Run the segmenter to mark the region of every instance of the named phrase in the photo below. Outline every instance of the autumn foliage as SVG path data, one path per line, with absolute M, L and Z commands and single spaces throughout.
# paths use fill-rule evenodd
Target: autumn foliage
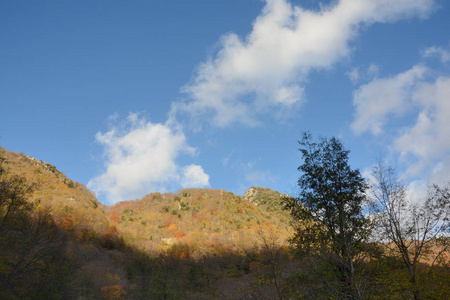
M 289 241 L 294 231 L 290 214 L 284 207 L 286 199 L 293 198 L 265 188 L 251 187 L 243 197 L 222 190 L 206 189 L 186 189 L 173 193 L 151 193 L 138 200 L 121 202 L 109 207 L 102 205 L 86 187 L 71 180 L 53 166 L 18 153 L 10 152 L 0 148 L 0 299 L 265 299 L 326 299 L 330 297 L 324 283 L 332 282 L 335 269 L 326 261 L 318 261 L 317 265 L 323 273 L 310 268 L 309 258 L 302 255 Z M 365 273 L 357 279 L 366 284 L 372 299 L 395 299 L 408 298 L 410 286 L 408 274 L 398 253 L 389 253 L 375 243 L 365 245 L 370 251 L 361 260 Z M 417 265 L 417 283 L 424 299 L 445 299 L 450 292 L 450 270 L 448 253 L 444 253 L 431 267 L 434 251 L 441 252 L 444 248 L 430 247 Z

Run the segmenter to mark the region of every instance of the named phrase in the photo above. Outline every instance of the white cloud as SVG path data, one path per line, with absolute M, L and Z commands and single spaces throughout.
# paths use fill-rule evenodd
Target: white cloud
M 356 84 L 363 80 L 372 80 L 376 77 L 378 76 L 379 71 L 379 67 L 375 64 L 371 64 L 367 69 L 365 72 L 361 72 L 359 68 L 357 67 L 346 73 L 350 80 L 353 84 Z
M 209 175 L 206 174 L 201 166 L 197 165 L 190 165 L 183 168 L 183 176 L 181 180 L 181 183 L 182 187 L 187 188 L 191 187 L 192 188 L 209 186 Z
M 309 11 L 292 5 L 286 0 L 266 0 L 266 4 L 261 14 L 254 22 L 252 31 L 243 39 L 232 33 L 222 36 L 218 53 L 200 65 L 192 82 L 182 89 L 189 97 L 185 102 L 174 103 L 172 113 L 185 112 L 197 120 L 206 116 L 216 126 L 226 126 L 236 121 L 249 125 L 258 125 L 258 116 L 269 112 L 277 114 L 277 111 L 288 111 L 300 105 L 304 100 L 303 91 L 307 76 L 311 70 L 328 68 L 350 53 L 349 42 L 356 36 L 361 25 L 369 25 L 375 22 L 390 22 L 403 18 L 414 16 L 424 17 L 433 7 L 435 1 L 425 0 L 342 0 L 331 6 L 323 7 L 321 11 Z
M 195 183 L 207 187 L 209 178 L 200 166 L 192 165 L 183 168 L 177 165 L 176 160 L 182 154 L 195 154 L 195 149 L 189 146 L 183 133 L 178 129 L 162 124 L 154 124 L 136 114 L 130 114 L 122 124 L 114 124 L 107 133 L 97 133 L 95 140 L 103 146 L 106 159 L 105 165 L 106 169 L 104 173 L 88 182 L 88 186 L 98 194 L 104 194 L 105 200 L 111 203 L 138 198 L 150 192 L 159 191 L 163 192 L 170 188 L 176 188 L 188 181 L 186 176 L 191 176 L 190 183 Z M 118 120 L 116 116 L 113 120 Z
M 367 77 L 373 79 L 373 78 L 378 76 L 379 72 L 379 68 L 376 64 L 372 64 L 368 67 L 367 72 Z
M 422 54 L 424 57 L 428 57 L 438 55 L 436 56 L 440 57 L 441 62 L 446 63 L 450 62 L 450 52 L 441 47 L 431 46 L 433 47 L 426 48 L 422 53 Z
M 407 170 L 412 176 L 416 175 L 425 170 L 431 177 L 430 179 L 434 182 L 442 183 L 450 178 L 450 100 L 450 77 L 439 77 L 433 82 L 419 84 L 412 98 L 413 103 L 420 108 L 416 122 L 412 127 L 404 129 L 403 133 L 396 140 L 394 144 L 395 148 L 401 155 L 402 159 L 408 159 L 412 155 L 417 161 Z
M 275 101 L 283 105 L 284 105 L 288 106 L 300 101 L 302 97 L 304 89 L 302 87 L 295 85 L 291 86 L 289 86 L 280 88 L 276 93 L 275 97 Z
M 405 72 L 399 74 L 393 77 L 387 78 L 377 78 L 367 84 L 363 85 L 353 93 L 353 102 L 356 109 L 356 114 L 354 122 L 350 125 L 352 129 L 357 135 L 369 130 L 376 135 L 382 133 L 388 115 L 400 115 L 406 111 L 410 106 L 409 100 L 416 84 L 422 79 L 427 69 L 423 65 L 418 65 Z
M 349 78 L 352 83 L 354 84 L 358 83 L 360 79 L 360 75 L 359 68 L 355 68 L 345 74 L 349 77 Z
M 408 197 L 414 202 L 423 200 L 428 184 L 445 185 L 450 179 L 450 88 L 450 77 L 444 76 L 432 79 L 423 76 L 428 70 L 425 66 L 418 65 L 405 72 L 389 78 L 375 79 L 369 83 L 360 87 L 354 94 L 354 103 L 356 111 L 356 117 L 351 126 L 355 133 L 361 133 L 365 131 L 370 131 L 375 135 L 382 133 L 383 126 L 387 126 L 387 118 L 398 116 L 404 113 L 413 118 L 413 124 L 394 127 L 389 127 L 390 132 L 400 132 L 391 136 L 393 145 L 387 145 L 394 153 L 399 155 L 400 162 L 407 166 L 401 177 L 409 179 L 408 188 Z

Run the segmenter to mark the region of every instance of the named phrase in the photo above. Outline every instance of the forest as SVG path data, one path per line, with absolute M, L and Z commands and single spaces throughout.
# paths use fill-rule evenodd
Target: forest
M 83 185 L 68 178 L 54 166 L 25 155 L 0 148 L 0 299 L 448 299 L 450 292 L 450 183 L 445 186 L 429 185 L 425 198 L 414 202 L 408 198 L 407 187 L 385 159 L 377 159 L 369 181 L 349 165 L 349 152 L 337 138 L 315 138 L 305 132 L 299 142 L 302 163 L 299 167 L 298 194 L 294 197 L 261 187 L 252 187 L 242 196 L 221 190 L 207 189 L 184 189 L 174 193 L 151 193 L 140 199 L 124 201 L 110 207 L 98 202 L 94 194 Z

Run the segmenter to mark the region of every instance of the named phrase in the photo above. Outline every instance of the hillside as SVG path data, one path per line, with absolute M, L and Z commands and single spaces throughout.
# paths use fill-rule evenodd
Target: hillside
M 5 159 L 3 166 L 10 174 L 14 174 L 22 176 L 30 183 L 34 185 L 34 192 L 29 196 L 28 200 L 33 203 L 38 211 L 49 210 L 57 223 L 62 224 L 64 223 L 66 227 L 76 228 L 80 233 L 90 231 L 94 231 L 101 234 L 109 229 L 109 222 L 106 214 L 104 210 L 104 205 L 98 202 L 93 193 L 81 183 L 74 182 L 52 165 L 21 153 L 12 152 L 0 147 L 0 156 Z
M 267 188 L 253 187 L 248 190 L 243 197 L 222 190 L 204 189 L 189 189 L 181 190 L 177 193 L 153 193 L 135 201 L 123 201 L 109 207 L 99 203 L 92 192 L 83 185 L 73 181 L 52 165 L 23 154 L 0 149 L 0 154 L 5 160 L 4 167 L 12 174 L 20 174 L 36 187 L 28 199 L 39 210 L 49 210 L 57 223 L 78 231 L 80 235 L 92 231 L 99 233 L 107 232 L 114 225 L 127 244 L 132 245 L 140 249 L 156 251 L 167 250 L 173 244 L 187 244 L 194 258 L 208 253 L 212 255 L 218 251 L 229 251 L 240 253 L 259 244 L 263 233 L 276 234 L 280 244 L 286 244 L 289 236 L 289 214 L 282 209 L 281 200 L 285 195 Z
M 22 185 L 33 186 L 31 194 L 24 193 L 25 199 L 32 206 L 22 206 L 23 212 L 18 211 L 17 218 L 28 224 L 26 228 L 13 222 L 9 235 L 0 234 L 0 241 L 10 248 L 0 247 L 0 298 L 19 300 L 30 296 L 45 299 L 246 299 L 250 294 L 261 299 L 273 297 L 275 290 L 272 283 L 265 283 L 274 261 L 269 256 L 275 252 L 279 260 L 277 268 L 291 259 L 287 239 L 289 235 L 289 216 L 282 208 L 281 200 L 285 195 L 263 188 L 253 187 L 242 197 L 226 191 L 207 189 L 187 189 L 165 194 L 153 193 L 135 201 L 124 201 L 110 207 L 101 204 L 85 186 L 68 178 L 54 166 L 31 157 L 0 148 L 1 164 L 7 175 L 0 174 L 1 187 L 8 186 L 8 181 L 16 175 L 25 180 Z M 23 257 L 15 255 L 30 241 L 34 241 L 22 251 L 35 263 L 16 273 L 13 268 L 22 264 Z M 3 224 L 6 217 L 2 212 L 0 216 Z
M 184 189 L 175 194 L 169 193 L 165 194 L 155 193 L 147 195 L 140 200 L 121 202 L 109 208 L 111 224 L 115 224 L 127 243 L 142 249 L 158 251 L 168 249 L 171 245 L 178 244 L 189 245 L 189 255 L 196 258 L 206 255 L 216 255 L 220 252 L 242 253 L 247 249 L 260 245 L 265 235 L 276 235 L 280 245 L 287 245 L 287 239 L 290 235 L 289 214 L 282 209 L 281 200 L 286 195 L 264 188 L 251 187 L 243 197 L 222 190 L 204 189 Z
M 287 203 L 301 205 L 291 197 L 263 187 L 252 187 L 242 196 L 221 190 L 207 189 L 184 189 L 174 193 L 151 193 L 138 200 L 121 202 L 111 206 L 102 205 L 85 186 L 68 178 L 54 166 L 23 154 L 0 149 L 0 299 L 283 299 L 329 299 L 329 284 L 339 287 L 341 283 L 340 270 L 334 267 L 337 260 L 330 252 L 329 241 L 323 240 L 318 243 L 300 244 L 306 248 L 292 246 L 288 241 L 296 230 L 307 228 L 305 219 L 300 219 L 294 224 L 290 215 L 284 208 Z M 360 261 L 361 279 L 374 299 L 389 299 L 411 298 L 411 283 L 401 257 L 397 252 L 383 250 L 383 244 L 370 242 L 363 245 L 365 252 Z M 450 250 L 430 244 L 425 255 L 417 266 L 419 287 L 426 299 L 444 299 L 449 293 L 449 273 L 448 252 L 443 254 L 438 261 L 430 261 L 435 253 Z M 318 221 L 310 224 L 322 226 Z

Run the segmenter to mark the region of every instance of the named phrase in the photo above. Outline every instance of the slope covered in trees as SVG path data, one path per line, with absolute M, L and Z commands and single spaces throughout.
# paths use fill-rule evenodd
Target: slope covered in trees
M 150 194 L 137 201 L 124 201 L 110 208 L 98 203 L 93 194 L 84 186 L 71 180 L 53 166 L 22 154 L 1 149 L 2 167 L 5 171 L 1 178 L 2 194 L 1 221 L 3 230 L 8 223 L 9 233 L 0 236 L 0 272 L 1 298 L 10 299 L 184 299 L 244 299 L 251 295 L 276 295 L 271 278 L 280 276 L 270 267 L 276 264 L 270 255 L 277 254 L 277 266 L 291 258 L 287 241 L 289 234 L 289 214 L 282 209 L 283 194 L 263 188 L 252 188 L 242 197 L 222 190 L 200 189 L 181 190 L 176 194 Z M 11 218 L 6 217 L 9 203 L 14 203 L 17 213 Z M 16 255 L 17 248 L 24 248 L 23 255 Z M 20 274 L 13 269 L 25 265 Z M 16 226 L 19 220 L 23 226 Z
M 6 151 L 0 147 L 0 155 L 5 160 L 3 166 L 10 174 L 19 175 L 24 178 L 27 182 L 33 185 L 33 191 L 27 197 L 28 201 L 33 203 L 37 211 L 50 210 L 55 221 L 59 224 L 63 224 L 69 229 L 76 230 L 78 234 L 85 234 L 89 231 L 93 231 L 100 233 L 108 230 L 109 226 L 107 216 L 104 210 L 104 206 L 98 202 L 94 194 L 82 184 L 75 182 L 68 178 L 54 166 L 26 155 L 10 151 Z
M 252 187 L 243 197 L 222 190 L 202 189 L 184 189 L 175 194 L 170 193 L 164 194 L 156 193 L 150 194 L 137 201 L 127 201 L 121 202 L 109 208 L 111 224 L 114 224 L 123 235 L 127 243 L 141 249 L 156 251 L 167 250 L 173 245 L 183 245 L 187 247 L 190 256 L 197 259 L 206 255 L 217 255 L 221 252 L 231 252 L 240 254 L 260 244 L 260 236 L 262 232 L 275 232 L 282 243 L 286 243 L 289 233 L 289 215 L 282 207 L 283 194 L 263 188 Z M 261 201 L 262 205 L 257 205 L 254 201 Z
M 138 200 L 120 202 L 110 207 L 102 205 L 86 187 L 71 180 L 53 166 L 25 155 L 0 149 L 0 299 L 357 299 L 445 299 L 450 292 L 450 271 L 448 251 L 448 213 L 449 189 L 445 187 L 432 189 L 424 206 L 399 206 L 392 218 L 384 205 L 404 202 L 401 186 L 386 172 L 391 181 L 382 181 L 382 174 L 378 173 L 378 184 L 372 184 L 372 194 L 358 172 L 348 167 L 348 152 L 337 139 L 323 139 L 316 144 L 310 136 L 303 144 L 304 163 L 300 169 L 300 197 L 296 199 L 266 188 L 252 187 L 242 196 L 221 190 L 203 189 L 186 189 L 166 194 L 152 193 Z M 372 195 L 378 196 L 371 219 L 363 218 L 362 205 L 370 202 Z M 434 225 L 425 227 L 427 234 L 414 239 L 415 232 L 423 232 L 423 227 L 417 227 L 422 220 L 432 220 Z M 399 222 L 397 217 L 402 215 L 416 216 L 417 224 Z M 400 231 L 392 232 L 389 225 L 402 226 Z M 409 255 L 415 255 L 411 265 L 404 257 Z

